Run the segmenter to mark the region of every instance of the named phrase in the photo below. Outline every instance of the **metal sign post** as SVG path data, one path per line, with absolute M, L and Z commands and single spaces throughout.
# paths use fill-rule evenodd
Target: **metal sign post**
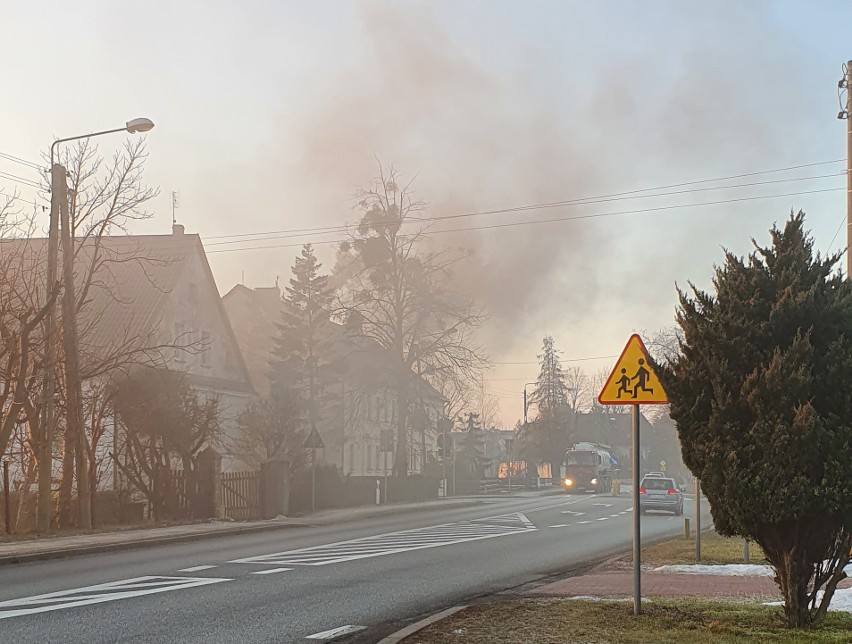
M 641 602 L 641 527 L 640 476 L 641 467 L 640 436 L 640 404 L 668 404 L 668 398 L 650 363 L 650 357 L 640 337 L 635 333 L 629 339 L 598 397 L 598 401 L 603 405 L 632 405 L 632 510 L 634 598 L 634 615 L 640 615 L 642 611 Z
M 640 519 L 641 515 L 640 506 L 640 495 L 639 491 L 640 481 L 640 405 L 633 405 L 632 412 L 632 491 L 633 517 L 633 547 L 634 615 L 641 615 L 641 544 Z

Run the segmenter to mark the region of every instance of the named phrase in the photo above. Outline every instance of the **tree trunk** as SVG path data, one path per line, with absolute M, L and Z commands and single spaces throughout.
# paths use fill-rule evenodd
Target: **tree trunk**
M 75 438 L 69 435 L 67 426 L 63 438 L 62 476 L 59 497 L 59 525 L 63 527 L 71 525 L 72 521 L 72 516 L 71 507 L 74 472 Z
M 785 622 L 788 628 L 808 628 L 812 623 L 808 600 L 808 584 L 813 570 L 806 566 L 802 556 L 794 548 L 793 552 L 784 553 L 781 558 L 780 565 L 776 565 L 776 580 L 781 590 L 784 603 Z
M 35 479 L 36 475 L 36 467 L 34 459 L 30 459 L 28 464 L 23 483 L 20 489 L 18 504 L 14 521 L 15 526 L 21 526 L 24 513 L 28 511 L 28 507 L 27 500 L 31 486 Z

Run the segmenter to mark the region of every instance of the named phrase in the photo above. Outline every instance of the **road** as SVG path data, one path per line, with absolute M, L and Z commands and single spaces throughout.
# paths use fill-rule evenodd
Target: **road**
M 329 526 L 294 529 L 224 537 L 188 543 L 0 568 L 0 642 L 153 642 L 157 643 L 296 642 L 322 641 L 325 632 L 341 628 L 359 642 L 375 642 L 402 622 L 476 596 L 526 584 L 630 548 L 632 506 L 628 495 L 531 496 L 491 499 L 481 505 L 365 519 Z M 643 516 L 643 540 L 683 533 L 682 518 L 653 513 Z M 685 512 L 690 516 L 693 500 L 687 499 Z

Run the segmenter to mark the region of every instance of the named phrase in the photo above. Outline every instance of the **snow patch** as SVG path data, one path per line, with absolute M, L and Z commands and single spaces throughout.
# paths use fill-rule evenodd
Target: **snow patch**
M 607 601 L 628 602 L 632 602 L 633 598 L 613 597 L 604 597 L 585 595 L 581 595 L 579 596 L 569 596 L 564 598 L 568 600 L 573 600 L 593 602 Z M 650 599 L 643 598 L 641 603 L 652 603 Z
M 845 588 L 843 589 L 836 589 L 828 609 L 829 611 L 846 612 L 852 613 L 852 588 Z M 772 602 L 765 602 L 764 605 L 771 606 L 783 606 L 783 602 L 778 601 Z M 822 599 L 823 593 L 821 590 L 818 594 L 818 602 Z
M 654 568 L 654 572 L 670 573 L 675 574 L 693 574 L 727 576 L 755 576 L 774 577 L 774 571 L 770 566 L 754 564 L 731 564 L 721 565 L 699 564 L 685 564 L 681 565 L 666 565 Z

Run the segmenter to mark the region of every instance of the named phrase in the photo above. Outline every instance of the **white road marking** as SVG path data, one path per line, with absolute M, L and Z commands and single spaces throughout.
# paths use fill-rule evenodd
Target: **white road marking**
M 283 568 L 276 568 L 259 571 L 252 571 L 254 572 L 251 574 L 264 575 L 278 573 L 292 570 L 292 568 L 281 567 Z
M 320 566 L 422 549 L 431 548 L 484 539 L 525 533 L 538 530 L 522 512 L 490 518 L 445 524 L 384 534 L 288 551 L 233 560 L 228 563 L 287 566 L 298 565 Z
M 550 528 L 557 528 L 568 527 L 569 524 L 555 524 L 557 525 L 552 525 L 548 527 Z
M 609 503 L 594 503 L 591 505 L 599 507 L 610 507 L 613 505 Z
M 601 517 L 596 519 L 598 521 L 602 521 L 609 520 L 609 517 Z
M 100 603 L 151 594 L 223 582 L 232 580 L 224 578 L 200 578 L 149 576 L 135 578 L 28 597 L 0 602 L 0 619 Z
M 189 567 L 189 568 L 181 569 L 177 572 L 197 572 L 218 567 L 214 565 L 198 565 L 200 566 Z
M 585 512 L 583 512 L 567 510 L 568 511 L 561 511 L 561 513 L 574 515 L 577 516 L 581 516 L 585 514 Z
M 367 628 L 365 626 L 353 625 L 344 626 L 307 636 L 306 639 L 323 640 L 327 640 L 358 632 Z
M 589 520 L 585 520 L 583 521 L 579 521 L 578 524 L 588 524 L 592 522 Z

